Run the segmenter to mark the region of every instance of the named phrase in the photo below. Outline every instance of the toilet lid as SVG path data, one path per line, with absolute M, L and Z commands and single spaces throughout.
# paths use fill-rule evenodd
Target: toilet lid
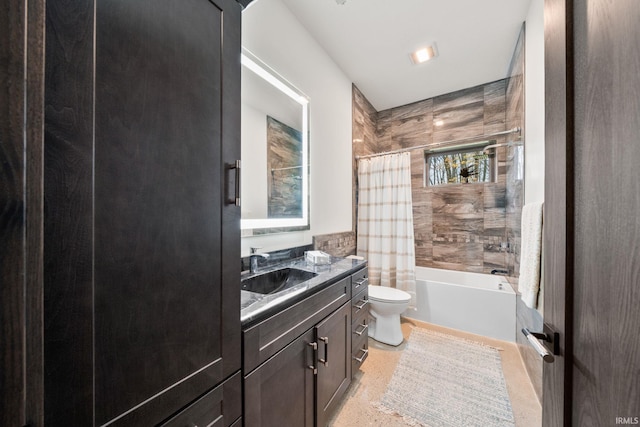
M 408 293 L 398 289 L 383 286 L 369 285 L 368 288 L 369 299 L 383 302 L 392 303 L 402 303 L 410 301 L 411 297 Z

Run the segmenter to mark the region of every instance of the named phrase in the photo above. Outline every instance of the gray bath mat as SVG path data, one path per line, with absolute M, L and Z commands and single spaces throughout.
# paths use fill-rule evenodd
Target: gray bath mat
M 380 401 L 373 404 L 381 411 L 402 416 L 408 424 L 432 427 L 488 426 L 514 426 L 515 422 L 502 370 L 500 356 L 497 349 L 477 343 L 447 335 L 416 328 L 412 332 L 390 382 Z

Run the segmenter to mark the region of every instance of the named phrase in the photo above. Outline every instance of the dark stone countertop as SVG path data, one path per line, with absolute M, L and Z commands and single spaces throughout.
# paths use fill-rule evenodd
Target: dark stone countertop
M 361 260 L 331 257 L 331 264 L 323 265 L 317 265 L 307 262 L 303 257 L 261 269 L 257 273 L 244 275 L 243 279 L 274 270 L 290 267 L 317 273 L 318 275 L 308 280 L 283 291 L 272 294 L 262 294 L 241 290 L 241 324 L 245 325 L 266 317 L 283 309 L 323 288 L 327 285 L 348 276 L 366 266 L 366 260 Z

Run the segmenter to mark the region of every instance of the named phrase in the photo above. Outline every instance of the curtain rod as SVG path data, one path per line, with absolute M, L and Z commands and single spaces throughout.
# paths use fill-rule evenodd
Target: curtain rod
M 390 151 L 367 155 L 359 156 L 355 156 L 356 160 L 380 156 L 384 155 L 400 153 L 413 150 L 427 148 L 433 148 L 444 145 L 448 145 L 462 142 L 473 141 L 480 141 L 484 139 L 499 136 L 507 135 L 513 133 L 520 133 L 521 130 L 520 127 L 516 127 L 509 130 L 493 133 L 491 134 L 481 135 L 454 140 L 451 140 L 433 144 L 427 144 L 413 147 L 409 147 L 401 149 Z

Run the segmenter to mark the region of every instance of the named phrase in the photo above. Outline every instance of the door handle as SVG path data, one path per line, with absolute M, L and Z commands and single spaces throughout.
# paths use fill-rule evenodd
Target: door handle
M 365 277 L 355 282 L 355 287 L 356 289 L 363 285 L 363 284 L 367 283 L 368 279 L 369 278 Z
M 539 333 L 531 332 L 526 328 L 522 328 L 522 332 L 532 346 L 543 359 L 546 363 L 551 363 L 555 360 L 554 355 L 559 355 L 559 350 L 558 346 L 559 342 L 559 334 L 555 332 L 547 333 Z M 544 342 L 552 344 L 553 355 L 545 345 Z
M 233 204 L 236 206 L 241 206 L 241 194 L 240 196 L 241 188 L 240 182 L 241 170 L 241 160 L 236 160 L 234 164 L 226 165 L 227 170 L 235 170 L 235 189 L 234 193 L 235 193 L 233 197 L 227 197 L 226 204 Z
M 363 353 L 361 357 L 352 356 L 352 358 L 358 362 L 358 363 L 362 363 L 366 357 L 368 353 L 368 349 L 364 349 L 364 348 L 359 351 L 362 351 Z
M 307 368 L 312 370 L 314 375 L 317 375 L 317 367 L 313 364 L 315 361 L 317 356 L 317 352 L 318 346 L 316 342 L 311 342 L 307 344 L 312 348 L 313 352 L 312 359 L 312 364 L 307 366 Z
M 369 301 L 366 299 L 362 299 L 357 302 L 359 303 L 354 304 L 354 307 L 357 308 L 358 312 L 360 310 L 367 305 Z
M 324 343 L 325 350 L 324 354 L 325 356 L 326 357 L 322 358 L 317 359 L 326 366 L 328 366 L 328 344 L 329 342 L 328 337 L 319 337 L 319 341 L 325 342 Z
M 357 335 L 360 336 L 368 329 L 368 324 L 360 324 L 359 327 L 363 327 L 362 328 L 359 332 L 357 329 L 353 332 Z

